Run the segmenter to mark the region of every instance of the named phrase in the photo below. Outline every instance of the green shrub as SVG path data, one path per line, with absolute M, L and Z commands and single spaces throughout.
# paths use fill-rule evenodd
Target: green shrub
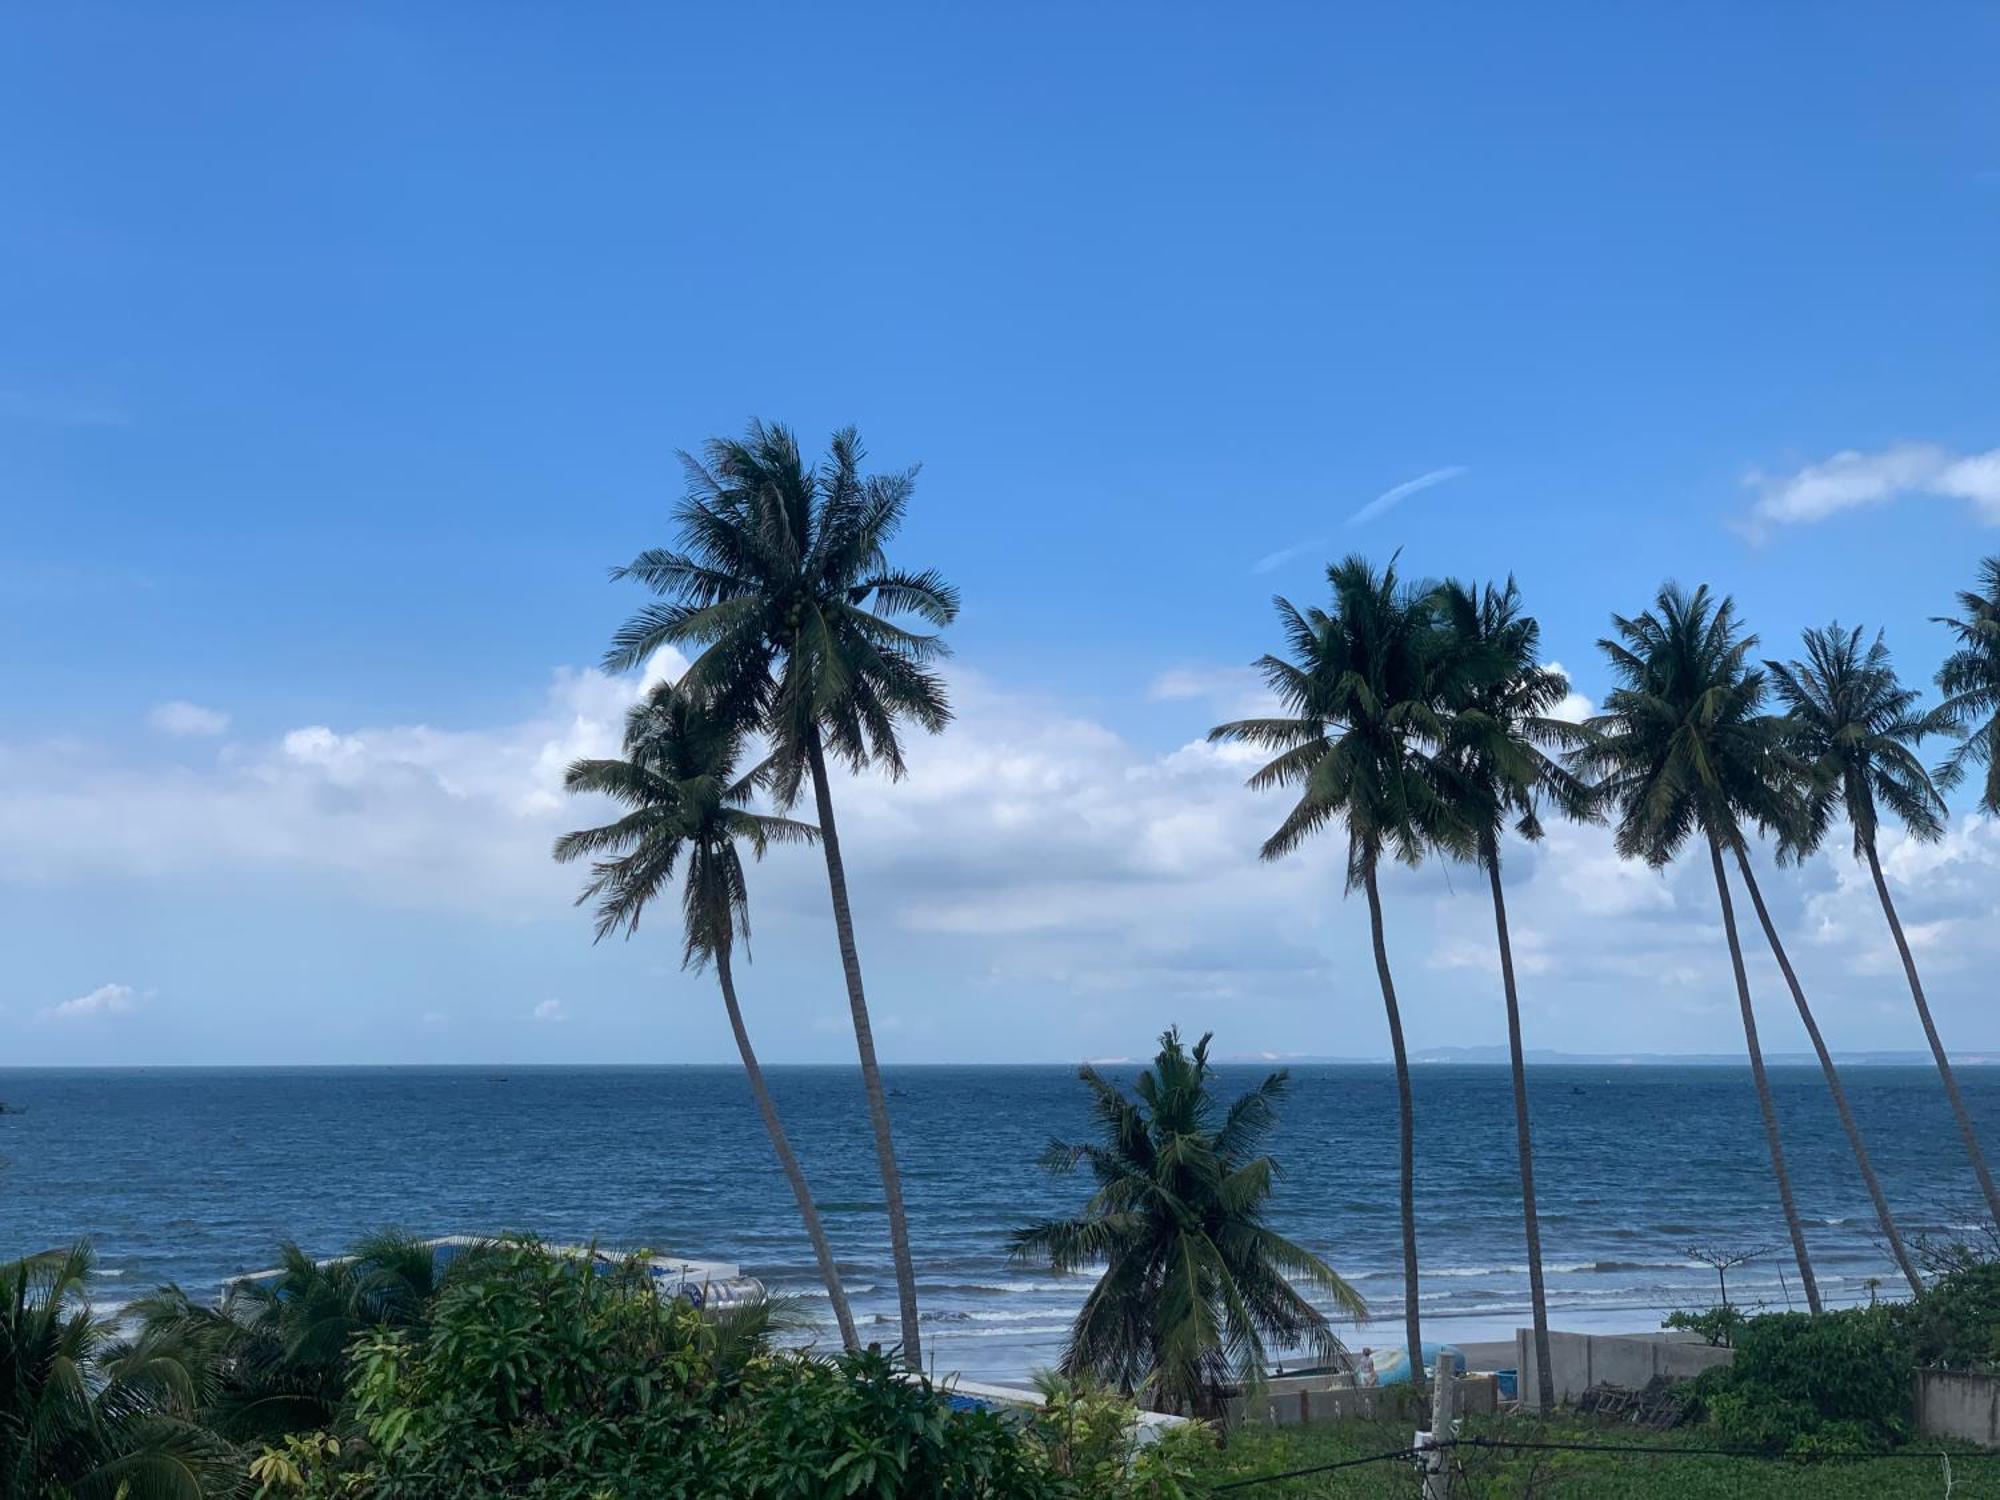
M 1716 1347 L 1732 1347 L 1736 1337 L 1749 1315 L 1738 1307 L 1723 1304 L 1700 1310 L 1678 1310 L 1668 1313 L 1661 1324 L 1664 1329 L 1692 1332 L 1703 1338 L 1708 1345 Z
M 1730 1440 L 1795 1453 L 1814 1451 L 1865 1452 L 1902 1442 L 1909 1429 L 1912 1369 L 1911 1355 L 1888 1307 L 1875 1307 L 1814 1314 L 1767 1314 L 1748 1319 L 1737 1334 L 1735 1361 L 1699 1376 L 1693 1388 L 1711 1422 Z
M 1895 1318 L 1919 1365 L 1982 1366 L 2000 1363 L 2000 1262 L 1969 1260 L 1936 1279 L 1921 1297 L 1896 1309 Z
M 425 1330 L 380 1330 L 355 1345 L 347 1392 L 351 1431 L 293 1436 L 260 1456 L 251 1472 L 259 1500 L 464 1500 L 502 1494 L 546 1500 L 712 1500 L 918 1500 L 1184 1500 L 1196 1450 L 1209 1442 L 1205 1428 L 1184 1430 L 1142 1454 L 1130 1442 L 1131 1403 L 1102 1393 L 1063 1388 L 1043 1413 L 1024 1418 L 955 1408 L 949 1396 L 872 1349 L 828 1361 L 772 1348 L 738 1313 L 714 1320 L 658 1293 L 642 1265 L 596 1268 L 521 1245 L 504 1247 L 438 1294 Z

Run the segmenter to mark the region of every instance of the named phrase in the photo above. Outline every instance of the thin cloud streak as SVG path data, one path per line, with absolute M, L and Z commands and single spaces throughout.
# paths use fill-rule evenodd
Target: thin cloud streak
M 1413 495 L 1467 473 L 1467 465 L 1450 465 L 1431 471 L 1386 490 L 1351 515 L 1345 524 L 1350 527 L 1367 523 L 1392 509 Z M 1334 539 L 1329 535 L 1304 540 L 1268 554 L 1252 565 L 1251 573 L 1259 575 L 1269 573 L 1310 549 L 1327 545 Z

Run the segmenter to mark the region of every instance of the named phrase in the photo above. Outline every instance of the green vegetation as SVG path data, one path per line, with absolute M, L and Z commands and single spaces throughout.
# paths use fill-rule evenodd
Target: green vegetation
M 176 1500 L 222 1492 L 230 1476 L 230 1448 L 191 1419 L 195 1393 L 188 1370 L 156 1349 L 150 1337 L 122 1342 L 109 1323 L 92 1315 L 85 1299 L 93 1259 L 87 1245 L 0 1267 L 0 1495 L 14 1500 Z
M 711 439 L 703 462 L 683 453 L 689 488 L 677 515 L 681 535 L 678 549 L 649 548 L 613 576 L 634 579 L 660 597 L 621 626 L 604 661 L 611 671 L 638 668 L 663 647 L 699 647 L 681 685 L 731 728 L 760 733 L 771 745 L 769 784 L 781 807 L 790 807 L 811 780 L 840 954 L 885 1199 L 900 1303 L 902 1352 L 912 1368 L 921 1368 L 920 1323 L 901 1181 L 867 1005 L 827 769 L 828 755 L 858 772 L 872 763 L 899 777 L 905 768 L 898 727 L 907 721 L 939 733 L 950 719 L 945 686 L 932 665 L 948 651 L 940 638 L 896 623 L 905 616 L 942 629 L 958 614 L 957 592 L 936 572 L 899 570 L 886 557 L 914 489 L 915 473 L 863 476 L 859 438 L 851 427 L 834 435 L 825 460 L 808 467 L 789 429 L 754 421 L 743 439 Z
M 1463 1448 L 1455 1451 L 1451 1494 L 1471 1500 L 1937 1500 L 1946 1493 L 1944 1464 L 1951 1462 L 1952 1500 L 1992 1500 L 2000 1495 L 2000 1464 L 1951 1445 L 1927 1446 L 1921 1457 L 1859 1459 L 1737 1458 L 1671 1452 L 1718 1445 L 1710 1428 L 1651 1433 L 1575 1420 L 1544 1422 L 1483 1417 L 1463 1423 L 1462 1437 L 1521 1442 L 1607 1444 L 1634 1452 L 1612 1453 Z M 1242 1430 L 1201 1462 L 1195 1482 L 1204 1487 L 1406 1449 L 1412 1436 L 1409 1422 L 1390 1420 Z M 1408 1461 L 1390 1461 L 1299 1477 L 1236 1492 L 1247 1500 L 1373 1500 L 1418 1494 L 1418 1481 Z
M 1151 1069 L 1138 1078 L 1132 1100 L 1088 1066 L 1080 1071 L 1102 1139 L 1094 1143 L 1052 1143 L 1043 1164 L 1062 1175 L 1087 1167 L 1095 1188 L 1078 1217 L 1034 1224 L 1014 1235 L 1014 1256 L 1042 1261 L 1060 1275 L 1105 1266 L 1074 1325 L 1063 1359 L 1064 1374 L 1143 1393 L 1154 1410 L 1219 1416 L 1225 1387 L 1257 1384 L 1265 1374 L 1267 1344 L 1310 1349 L 1327 1361 L 1341 1348 L 1324 1314 L 1294 1289 L 1294 1278 L 1324 1293 L 1348 1317 L 1366 1316 L 1362 1300 L 1324 1261 L 1270 1229 L 1262 1220 L 1277 1168 L 1259 1149 L 1271 1130 L 1287 1076 L 1275 1072 L 1224 1110 L 1213 1094 L 1206 1034 L 1190 1049 L 1169 1029 Z
M 741 1061 L 768 1136 L 795 1197 L 846 1349 L 859 1343 L 845 1290 L 810 1189 L 771 1096 L 738 1003 L 731 963 L 736 938 L 749 939 L 747 880 L 737 845 L 746 842 L 759 859 L 773 842 L 810 842 L 818 835 L 810 825 L 755 812 L 748 805 L 760 781 L 769 775 L 768 761 L 738 776 L 744 730 L 702 710 L 685 688 L 663 683 L 628 715 L 623 760 L 582 760 L 569 767 L 565 784 L 571 792 L 606 796 L 629 810 L 613 823 L 564 835 L 553 847 L 558 861 L 592 858 L 592 874 L 578 902 L 597 901 L 597 938 L 620 929 L 633 934 L 647 907 L 683 866 L 683 968 L 713 964 Z
M 411 1275 L 410 1241 L 381 1236 L 334 1266 L 290 1261 L 277 1281 L 192 1322 L 184 1300 L 165 1294 L 149 1303 L 138 1335 L 122 1342 L 83 1308 L 90 1259 L 84 1248 L 3 1269 L 7 1302 L 0 1334 L 0 1494 L 10 1500 L 199 1500 L 206 1495 L 261 1500 L 467 1500 L 507 1493 L 547 1500 L 671 1500 L 949 1497 L 978 1500 L 1186 1500 L 1188 1473 L 1214 1443 L 1208 1429 L 1193 1425 L 1140 1452 L 1133 1436 L 1131 1402 L 1078 1384 L 1053 1383 L 1046 1411 L 1018 1417 L 954 1408 L 947 1394 L 872 1348 L 827 1361 L 777 1347 L 773 1337 L 796 1326 L 783 1304 L 755 1303 L 708 1316 L 661 1292 L 641 1260 L 608 1265 L 547 1252 L 530 1242 L 501 1242 L 455 1260 L 441 1279 Z

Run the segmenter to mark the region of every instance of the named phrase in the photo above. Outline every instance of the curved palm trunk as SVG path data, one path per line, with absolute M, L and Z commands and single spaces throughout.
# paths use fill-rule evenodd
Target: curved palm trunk
M 1914 1294 L 1921 1294 L 1925 1287 L 1903 1243 L 1832 1059 L 1786 951 L 1765 904 L 1744 848 L 1739 843 L 1734 850 L 1743 881 L 1814 1049 L 1893 1258 Z
M 1531 1311 L 1537 1368 L 1537 1401 L 1542 1412 L 1553 1412 L 1555 1400 L 1540 1237 L 1533 1169 L 1533 1157 L 1518 998 L 1497 841 L 1489 836 L 1483 842 L 1481 856 L 1489 874 L 1506 1006 L 1531 1300 Z
M 1405 1298 L 1406 1343 L 1413 1386 L 1422 1387 L 1424 1372 L 1421 1344 L 1414 1180 L 1413 1096 L 1400 1014 L 1386 950 L 1381 904 L 1375 871 L 1372 862 L 1364 873 L 1364 885 L 1368 901 L 1373 949 L 1392 1045 L 1398 1091 L 1400 1200 Z
M 1865 854 L 1873 881 L 1907 976 L 1913 999 L 1957 1124 L 1979 1184 L 1996 1225 L 2000 1225 L 2000 1199 L 1944 1047 L 1933 1020 L 1917 968 L 1884 877 L 1872 837 L 1865 842 Z
M 1746 1045 L 1782 1207 L 1810 1312 L 1817 1314 L 1823 1310 L 1785 1164 L 1776 1111 L 1764 1065 L 1732 901 L 1723 864 L 1720 840 L 1711 833 L 1708 838 L 1713 868 L 1738 995 Z
M 922 1369 L 915 1277 L 900 1177 L 894 1149 L 890 1118 L 879 1070 L 856 945 L 846 882 L 818 725 L 808 731 L 807 746 L 822 845 L 825 856 L 843 971 L 885 1198 L 899 1299 L 902 1353 L 905 1361 L 912 1369 Z
M 783 1171 L 793 1191 L 828 1294 L 844 1348 L 852 1351 L 859 1346 L 850 1306 L 810 1188 L 780 1120 L 740 1012 L 727 952 L 715 954 L 716 971 L 728 1016 L 751 1090 Z

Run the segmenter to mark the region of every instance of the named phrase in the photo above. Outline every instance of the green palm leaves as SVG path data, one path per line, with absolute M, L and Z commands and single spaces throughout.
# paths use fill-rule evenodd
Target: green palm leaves
M 1127 1391 L 1144 1390 L 1165 1410 L 1213 1415 L 1223 1386 L 1253 1384 L 1264 1376 L 1268 1348 L 1309 1348 L 1330 1359 L 1340 1348 L 1325 1315 L 1295 1288 L 1295 1280 L 1322 1290 L 1345 1317 L 1366 1316 L 1361 1298 L 1324 1261 L 1269 1228 L 1263 1217 L 1277 1168 L 1262 1151 L 1287 1084 L 1284 1073 L 1275 1073 L 1224 1109 L 1215 1096 L 1206 1035 L 1190 1049 L 1169 1029 L 1151 1069 L 1141 1074 L 1130 1098 L 1090 1067 L 1082 1068 L 1098 1139 L 1081 1143 L 1052 1142 L 1043 1164 L 1054 1173 L 1087 1172 L 1094 1189 L 1077 1217 L 1037 1222 L 1013 1236 L 1013 1254 L 1065 1274 L 1103 1265 L 1103 1272 L 1075 1322 L 1062 1364 L 1065 1375 L 1100 1379 Z
M 807 467 L 789 429 L 759 422 L 742 439 L 714 438 L 699 459 L 683 454 L 689 489 L 676 515 L 681 547 L 648 549 L 612 576 L 639 582 L 662 599 L 639 610 L 618 630 L 604 661 L 609 670 L 629 670 L 663 646 L 694 648 L 685 687 L 715 701 L 725 719 L 759 728 L 771 739 L 774 789 L 783 805 L 795 799 L 810 768 L 810 745 L 817 736 L 835 757 L 856 768 L 876 762 L 899 776 L 905 767 L 897 721 L 908 719 L 935 733 L 950 720 L 944 685 L 932 665 L 948 651 L 938 636 L 898 623 L 903 618 L 942 628 L 958 614 L 957 592 L 933 571 L 903 571 L 890 565 L 885 550 L 903 522 L 916 472 L 866 476 L 859 471 L 864 454 L 853 428 L 835 434 L 824 462 Z
M 195 1421 L 199 1392 L 196 1372 L 153 1339 L 118 1342 L 108 1321 L 94 1317 L 87 1301 L 92 1252 L 83 1245 L 0 1266 L 0 1494 L 85 1500 L 192 1500 L 225 1490 L 234 1472 L 231 1449 Z
M 635 931 L 646 908 L 683 869 L 684 965 L 700 968 L 749 935 L 748 890 L 738 842 L 760 858 L 772 843 L 805 843 L 817 836 L 811 825 L 754 811 L 750 805 L 759 786 L 771 774 L 768 761 L 737 774 L 746 732 L 702 707 L 685 691 L 663 683 L 627 715 L 624 758 L 581 760 L 570 766 L 564 781 L 568 791 L 604 795 L 628 810 L 617 821 L 563 835 L 553 847 L 557 861 L 592 860 L 590 877 L 576 901 L 596 903 L 596 936 Z
M 1960 614 L 1939 618 L 1959 643 L 1940 668 L 1936 681 L 1945 698 L 1940 710 L 1964 738 L 1940 771 L 1941 780 L 1955 785 L 1973 765 L 1986 767 L 1978 804 L 1987 812 L 2000 814 L 2000 554 L 1981 561 L 1978 588 L 1957 593 Z
M 1435 588 L 1405 585 L 1392 562 L 1378 574 L 1363 557 L 1351 556 L 1327 569 L 1332 601 L 1328 608 L 1274 601 L 1289 656 L 1266 655 L 1256 664 L 1284 710 L 1283 716 L 1233 721 L 1211 730 L 1210 740 L 1246 743 L 1272 753 L 1272 759 L 1249 780 L 1252 789 L 1296 789 L 1297 801 L 1261 849 L 1265 859 L 1281 858 L 1336 821 L 1348 834 L 1348 887 L 1355 890 L 1385 854 L 1413 865 L 1433 846 L 1469 853 L 1476 832 L 1450 794 L 1451 771 L 1443 756 L 1443 700 L 1458 688 L 1468 666 L 1440 626 L 1441 612 Z
M 1572 766 L 1595 777 L 1597 798 L 1615 813 L 1618 853 L 1660 867 L 1670 862 L 1696 833 L 1733 843 L 1747 822 L 1783 831 L 1792 817 L 1781 724 L 1762 712 L 1767 690 L 1766 676 L 1748 664 L 1757 639 L 1743 631 L 1731 599 L 1716 600 L 1704 584 L 1691 594 L 1670 583 L 1659 592 L 1653 609 L 1633 618 L 1613 616 L 1616 635 L 1598 642 L 1617 684 L 1588 726 L 1592 737 L 1573 754 Z
M 1800 821 L 1787 831 L 1789 845 L 1802 855 L 1818 848 L 1837 809 L 1847 817 L 1857 858 L 1877 839 L 1880 807 L 1886 807 L 1913 836 L 1930 841 L 1942 835 L 1945 802 L 1915 750 L 1923 738 L 1949 732 L 1954 719 L 1948 709 L 1920 710 L 1918 692 L 1899 683 L 1882 635 L 1863 648 L 1863 629 L 1842 630 L 1837 623 L 1804 633 L 1805 660 L 1768 664 L 1773 688 L 1786 710 L 1786 740 L 1805 775 Z

